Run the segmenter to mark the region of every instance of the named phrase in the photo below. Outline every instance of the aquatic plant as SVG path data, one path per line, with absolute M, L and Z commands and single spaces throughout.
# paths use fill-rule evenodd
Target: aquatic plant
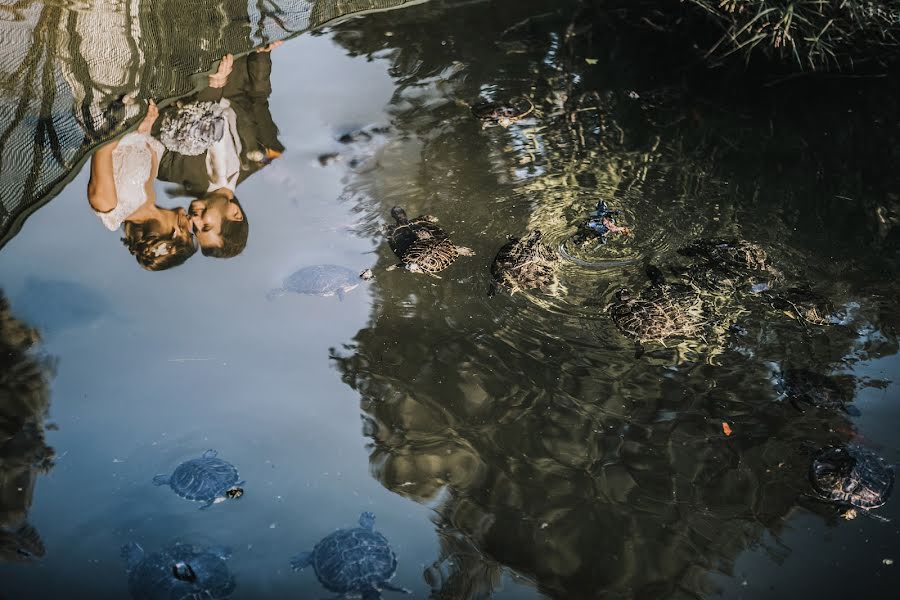
M 756 54 L 795 62 L 800 69 L 820 70 L 852 68 L 859 63 L 873 61 L 882 65 L 896 58 L 900 45 L 900 2 L 893 0 L 688 0 L 692 4 L 703 9 L 722 30 L 722 36 L 708 51 L 707 56 L 725 57 L 738 53 L 748 61 Z

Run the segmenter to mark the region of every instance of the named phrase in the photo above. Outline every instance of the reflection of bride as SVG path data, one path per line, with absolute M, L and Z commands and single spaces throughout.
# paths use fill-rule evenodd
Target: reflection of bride
M 153 272 L 181 265 L 196 252 L 196 246 L 184 208 L 169 209 L 156 206 L 153 184 L 164 149 L 160 143 L 151 137 L 150 131 L 158 115 L 157 106 L 151 101 L 147 115 L 137 130 L 99 148 L 92 157 L 88 194 L 89 203 L 106 227 L 114 231 L 122 225 L 124 232 L 123 242 L 142 267 Z

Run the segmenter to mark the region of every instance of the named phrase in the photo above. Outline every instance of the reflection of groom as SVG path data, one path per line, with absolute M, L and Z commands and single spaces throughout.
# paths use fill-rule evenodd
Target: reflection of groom
M 223 58 L 217 72 L 209 77 L 209 87 L 181 103 L 200 102 L 214 102 L 224 109 L 224 132 L 221 138 L 199 155 L 188 155 L 170 151 L 164 154 L 159 166 L 159 179 L 181 185 L 188 194 L 197 198 L 190 205 L 189 213 L 196 238 L 204 255 L 225 258 L 239 255 L 245 247 L 249 230 L 246 216 L 235 195 L 236 186 L 282 153 L 284 148 L 277 138 L 277 130 L 270 113 L 268 99 L 271 92 L 271 59 L 269 51 L 281 43 L 277 42 L 236 60 L 230 55 Z

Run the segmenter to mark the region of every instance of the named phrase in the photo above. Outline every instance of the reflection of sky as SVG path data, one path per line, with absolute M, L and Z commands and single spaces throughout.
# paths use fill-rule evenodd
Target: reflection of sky
M 365 284 L 344 299 L 286 296 L 267 303 L 265 293 L 293 270 L 310 264 L 333 263 L 361 270 L 374 262 L 370 243 L 344 231 L 355 219 L 336 199 L 342 190 L 340 164 L 323 170 L 315 161 L 318 154 L 336 150 L 336 134 L 364 125 L 387 122 L 382 109 L 393 89 L 383 64 L 348 58 L 326 38 L 303 36 L 274 52 L 272 113 L 287 149 L 284 156 L 237 188 L 251 227 L 247 249 L 237 259 L 206 259 L 199 252 L 182 267 L 159 273 L 143 272 L 115 235 L 106 231 L 87 206 L 87 168 L 56 199 L 29 219 L 22 232 L 0 252 L 0 280 L 9 297 L 16 298 L 28 276 L 51 281 L 76 282 L 109 304 L 109 313 L 47 336 L 46 349 L 59 359 L 50 416 L 60 429 L 48 435 L 60 458 L 52 472 L 39 481 L 30 515 L 48 547 L 47 557 L 39 567 L 26 569 L 0 564 L 5 593 L 21 598 L 30 592 L 53 598 L 75 584 L 86 594 L 123 596 L 126 580 L 117 549 L 132 539 L 151 551 L 175 537 L 228 544 L 236 550 L 230 564 L 238 579 L 237 597 L 256 597 L 260 590 L 279 598 L 289 593 L 303 597 L 325 594 L 311 573 L 291 574 L 287 560 L 336 527 L 353 525 L 362 509 L 377 513 L 376 527 L 394 542 L 401 561 L 395 583 L 416 589 L 416 598 L 426 594 L 421 572 L 438 554 L 427 509 L 391 494 L 370 477 L 357 395 L 342 383 L 328 363 L 328 348 L 349 340 L 366 323 L 370 308 Z M 247 481 L 245 498 L 202 512 L 167 489 L 152 487 L 150 479 L 210 447 L 235 464 Z M 156 186 L 161 205 L 187 203 L 166 198 L 161 184 Z

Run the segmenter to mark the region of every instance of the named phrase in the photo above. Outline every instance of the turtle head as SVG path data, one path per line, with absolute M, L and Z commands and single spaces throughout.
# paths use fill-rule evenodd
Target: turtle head
M 397 224 L 402 224 L 408 221 L 408 218 L 405 210 L 398 206 L 396 206 L 391 209 L 391 216 L 399 223 Z
M 189 564 L 182 561 L 178 561 L 172 565 L 172 569 L 171 570 L 173 577 L 181 581 L 188 582 L 194 582 L 197 578 L 196 574 Z
M 375 515 L 370 512 L 364 512 L 360 515 L 359 522 L 359 526 L 363 528 L 368 530 L 372 530 L 374 526 L 375 519 Z
M 238 486 L 234 486 L 226 490 L 225 494 L 228 499 L 237 499 L 241 498 L 244 494 L 244 489 Z

